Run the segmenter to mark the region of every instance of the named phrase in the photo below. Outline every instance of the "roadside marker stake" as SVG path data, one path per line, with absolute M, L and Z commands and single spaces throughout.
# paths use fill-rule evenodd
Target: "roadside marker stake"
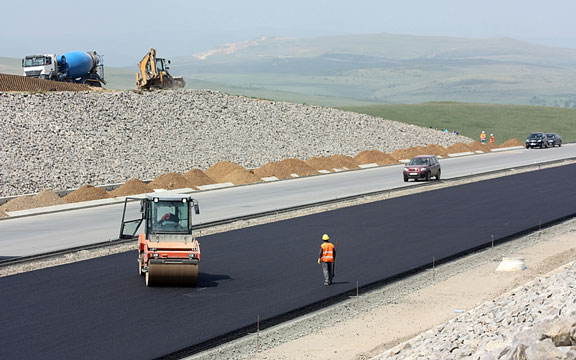
M 357 279 L 356 284 L 356 299 L 358 299 L 359 295 L 359 283 Z
M 492 233 L 491 238 L 491 247 L 493 250 L 494 246 L 494 236 Z
M 540 218 L 539 220 L 539 232 L 541 229 L 542 225 L 542 221 Z
M 259 315 L 257 315 L 257 335 L 256 348 L 259 349 L 259 334 L 260 328 L 259 330 L 260 326 L 259 327 L 260 323 Z
M 433 276 L 433 281 L 435 281 L 435 257 L 433 256 L 432 262 L 433 266 L 432 270 Z

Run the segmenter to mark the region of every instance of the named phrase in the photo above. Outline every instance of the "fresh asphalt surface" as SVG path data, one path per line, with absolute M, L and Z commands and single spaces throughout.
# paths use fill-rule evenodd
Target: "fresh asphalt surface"
M 402 165 L 390 166 L 282 181 L 229 188 L 195 193 L 193 196 L 200 201 L 201 214 L 195 218 L 195 223 L 202 223 L 279 209 L 376 191 L 414 185 L 413 181 L 407 184 L 402 181 Z M 123 205 L 108 205 L 92 208 L 19 218 L 0 220 L 0 257 L 17 257 L 37 254 L 116 239 L 118 235 Z M 576 158 L 576 144 L 567 144 L 558 148 L 528 150 L 524 149 L 456 158 L 441 159 L 442 177 L 446 179 L 562 159 Z M 139 208 L 138 204 L 133 204 L 131 208 L 137 212 Z
M 576 177 L 576 165 L 569 165 L 436 190 L 209 236 L 201 238 L 202 258 L 198 288 L 146 288 L 143 279 L 137 275 L 136 253 L 131 252 L 0 278 L 0 359 L 150 359 L 171 353 L 243 327 L 255 325 L 256 318 L 267 319 L 355 289 L 357 280 L 362 286 L 431 264 L 433 257 L 438 260 L 490 243 L 491 235 L 497 240 L 557 219 L 576 213 L 576 188 L 572 180 Z M 321 235 L 326 232 L 338 245 L 335 285 L 328 287 L 323 286 L 320 266 L 316 264 Z

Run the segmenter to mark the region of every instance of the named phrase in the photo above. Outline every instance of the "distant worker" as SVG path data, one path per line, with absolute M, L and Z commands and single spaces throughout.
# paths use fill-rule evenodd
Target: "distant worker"
M 484 144 L 486 139 L 486 135 L 485 131 L 482 131 L 480 137 L 482 145 L 483 144 Z
M 336 250 L 334 245 L 329 241 L 329 237 L 326 233 L 322 237 L 323 242 L 321 245 L 320 251 L 318 259 L 318 263 L 322 265 L 322 267 L 324 278 L 324 285 L 328 286 L 332 284 L 332 280 L 334 276 L 334 266 L 336 255 Z
M 495 139 L 494 134 L 491 134 L 490 136 L 490 140 L 489 140 L 491 144 L 494 144 L 495 143 Z

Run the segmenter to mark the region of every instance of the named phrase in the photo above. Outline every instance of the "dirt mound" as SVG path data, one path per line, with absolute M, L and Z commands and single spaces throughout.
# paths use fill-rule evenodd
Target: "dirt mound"
M 60 197 L 52 190 L 48 189 L 34 196 L 30 196 L 26 195 L 15 198 L 0 206 L 0 210 L 5 212 L 25 210 L 35 208 L 63 204 L 68 203 Z
M 319 157 L 314 157 L 309 159 L 305 161 L 306 164 L 312 168 L 318 170 L 327 170 L 332 171 L 335 166 L 333 166 L 333 161 L 331 158 L 322 156 L 317 156 Z
M 4 211 L 0 209 L 0 218 L 8 217 L 8 215 Z
M 448 153 L 444 147 L 440 145 L 436 144 L 429 144 L 423 148 L 423 153 L 425 154 L 432 155 L 436 155 L 440 156 L 445 157 L 449 154 Z
M 41 192 L 33 197 L 36 207 L 41 207 L 57 205 L 66 204 L 66 201 L 58 195 L 52 190 L 48 189 Z
M 200 186 L 213 184 L 216 182 L 202 171 L 203 170 L 197 169 L 192 169 L 187 172 L 183 174 L 190 184 L 194 186 Z
M 470 151 L 482 151 L 487 152 L 491 150 L 494 146 L 493 144 L 487 143 L 482 144 L 481 142 L 475 141 L 467 145 L 469 146 Z
M 270 162 L 253 171 L 255 175 L 260 178 L 274 176 L 280 179 L 285 179 L 292 178 L 291 174 L 297 174 L 300 176 L 308 176 L 317 174 L 317 171 L 309 166 L 307 163 L 299 159 L 286 159 L 279 162 Z
M 7 212 L 25 210 L 37 207 L 36 202 L 32 196 L 24 195 L 19 197 L 15 198 L 0 206 L 0 210 Z
M 358 169 L 358 162 L 353 158 L 349 156 L 337 154 L 330 157 L 332 161 L 336 168 L 340 169 L 344 168 L 351 169 Z
M 236 185 L 248 184 L 253 183 L 260 181 L 260 179 L 251 171 L 241 168 L 243 169 L 238 169 L 234 170 L 226 175 L 222 176 L 220 179 L 221 182 L 230 182 Z
M 227 182 L 222 179 L 226 176 L 236 170 L 245 170 L 243 167 L 239 165 L 232 162 L 224 161 L 220 161 L 215 164 L 206 170 L 205 174 L 215 181 L 218 182 Z
M 113 197 L 117 197 L 134 195 L 138 194 L 149 193 L 153 192 L 153 188 L 149 186 L 140 180 L 135 178 L 132 178 L 116 189 L 109 192 L 109 195 Z
M 279 176 L 279 172 L 276 167 L 277 163 L 275 162 L 270 162 L 265 164 L 254 170 L 253 171 L 253 172 L 258 178 L 269 177 L 275 176 L 279 178 L 283 177 Z
M 185 188 L 191 188 L 193 185 L 189 182 L 185 176 L 179 173 L 172 172 L 170 173 L 164 174 L 157 177 L 151 182 L 147 185 L 153 189 L 164 189 L 169 190 Z
M 360 164 L 368 164 L 375 163 L 381 166 L 382 165 L 396 164 L 399 162 L 387 154 L 381 151 L 377 150 L 365 150 L 357 154 L 354 159 Z
M 86 201 L 96 200 L 109 198 L 110 196 L 104 189 L 92 186 L 93 185 L 85 185 L 64 197 L 64 200 L 68 203 L 72 203 Z
M 34 92 L 51 91 L 89 91 L 93 90 L 90 86 L 79 84 L 52 81 L 16 75 L 0 74 L 0 91 L 30 91 Z
M 505 147 L 520 146 L 524 146 L 525 144 L 519 140 L 515 138 L 512 138 L 502 143 L 499 147 Z
M 446 150 L 448 154 L 459 153 L 464 152 L 468 152 L 472 151 L 470 147 L 467 144 L 463 143 L 456 143 L 447 147 Z
M 400 149 L 395 151 L 390 154 L 391 157 L 397 160 L 411 159 L 412 158 L 418 155 L 425 155 L 425 153 L 423 153 L 423 148 L 421 147 L 410 147 L 412 148 L 404 149 Z

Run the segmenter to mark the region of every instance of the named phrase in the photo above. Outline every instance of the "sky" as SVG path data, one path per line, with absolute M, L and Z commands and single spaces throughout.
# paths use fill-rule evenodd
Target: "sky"
M 208 0 L 165 0 L 161 1 L 139 0 L 59 1 L 49 6 L 46 1 L 28 0 L 24 2 L 7 0 L 0 3 L 0 11 L 4 14 L 0 34 L 0 57 L 22 58 L 27 55 L 42 53 L 61 53 L 74 50 L 96 51 L 104 56 L 104 63 L 109 66 L 134 66 L 153 46 L 161 57 L 187 56 L 215 48 L 223 44 L 254 39 L 263 35 L 298 38 L 341 35 L 381 33 L 479 38 L 507 37 L 552 46 L 576 48 L 576 27 L 574 19 L 576 12 L 576 1 L 570 0 L 392 0 Z

